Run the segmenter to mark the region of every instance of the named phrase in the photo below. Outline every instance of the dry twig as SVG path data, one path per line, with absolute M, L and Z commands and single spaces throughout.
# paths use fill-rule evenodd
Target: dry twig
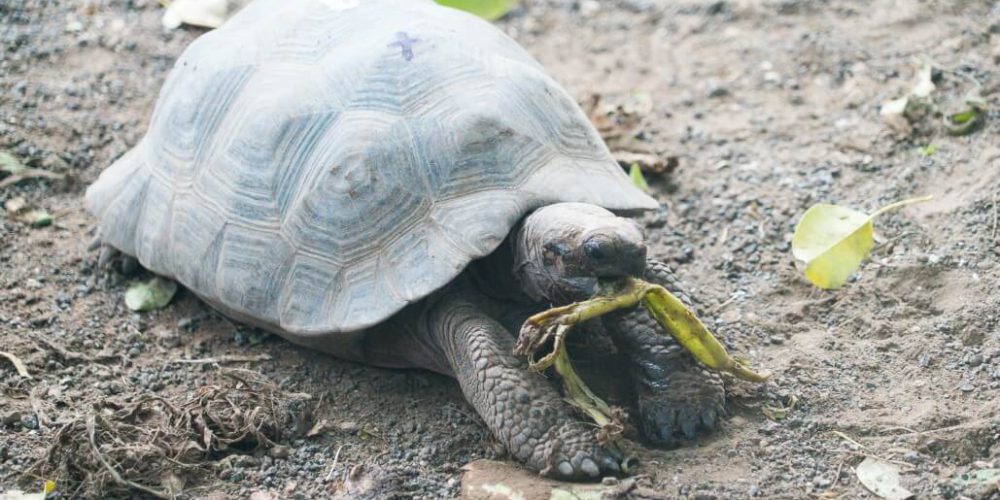
M 271 356 L 267 354 L 259 354 L 257 355 L 227 355 L 216 357 L 196 359 L 176 359 L 169 361 L 169 363 L 192 364 L 206 364 L 240 362 L 250 362 L 267 361 L 271 359 Z
M 10 175 L 1 180 L 0 181 L 0 190 L 14 185 L 22 181 L 35 178 L 43 178 L 53 180 L 61 180 L 65 178 L 65 176 L 61 174 L 57 174 L 43 169 L 33 168 L 27 168 L 22 171 Z

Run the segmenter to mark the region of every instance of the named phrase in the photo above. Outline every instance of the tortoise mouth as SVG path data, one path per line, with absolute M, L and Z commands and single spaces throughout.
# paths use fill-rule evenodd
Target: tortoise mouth
M 564 277 L 558 280 L 558 284 L 548 298 L 553 304 L 562 305 L 588 299 L 594 296 L 599 291 L 599 278 L 595 276 L 591 275 L 590 276 Z
M 555 280 L 555 289 L 549 299 L 552 303 L 563 304 L 590 299 L 599 292 L 601 282 L 616 281 L 627 277 L 642 278 L 645 268 L 645 248 L 632 258 L 621 259 L 611 262 L 585 266 L 572 274 L 561 276 Z
M 612 263 L 597 266 L 593 266 L 588 270 L 587 275 L 601 280 L 611 280 L 629 277 L 641 278 L 645 270 L 645 251 L 642 255 L 635 258 L 628 258 L 619 260 Z
M 598 279 L 605 280 L 618 279 L 628 277 L 632 277 L 641 278 L 644 272 L 645 264 L 644 260 L 640 261 L 631 261 L 631 260 L 616 264 L 613 268 L 597 269 L 593 271 L 593 276 Z
M 570 276 L 559 279 L 558 284 L 552 295 L 547 299 L 556 304 L 567 304 L 592 298 L 601 290 L 601 283 L 619 280 L 630 277 L 641 278 L 645 266 L 633 266 L 626 272 L 611 270 L 579 276 Z

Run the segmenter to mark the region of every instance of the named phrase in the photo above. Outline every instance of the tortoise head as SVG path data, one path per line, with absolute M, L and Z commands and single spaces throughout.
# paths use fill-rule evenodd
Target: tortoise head
M 534 300 L 546 300 L 555 304 L 564 304 L 589 298 L 596 293 L 599 280 L 642 275 L 646 264 L 646 248 L 642 231 L 636 223 L 595 205 L 579 203 L 559 203 L 538 209 L 525 218 L 518 230 L 514 242 L 515 272 L 523 290 Z

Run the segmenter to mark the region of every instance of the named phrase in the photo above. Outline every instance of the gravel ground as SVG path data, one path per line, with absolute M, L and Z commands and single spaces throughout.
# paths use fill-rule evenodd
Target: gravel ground
M 902 485 L 922 498 L 997 498 L 990 489 L 954 483 L 959 474 L 1000 465 L 1000 230 L 997 226 L 1000 197 L 1000 4 L 982 1 L 886 0 L 827 2 L 796 0 L 688 2 L 590 1 L 530 1 L 499 23 L 545 65 L 587 109 L 591 108 L 612 149 L 648 153 L 677 163 L 673 173 L 648 177 L 665 210 L 644 217 L 654 255 L 669 262 L 704 305 L 703 314 L 740 354 L 777 375 L 767 384 L 729 383 L 729 414 L 721 430 L 675 451 L 632 446 L 645 486 L 670 498 L 871 498 L 853 471 L 866 456 L 898 463 Z M 33 378 L 18 378 L 11 364 L 0 359 L 0 489 L 39 489 L 42 479 L 55 479 L 62 497 L 124 497 L 148 495 L 117 484 L 99 465 L 59 460 L 69 443 L 86 446 L 88 418 L 102 440 L 164 413 L 166 407 L 213 403 L 212 395 L 256 386 L 274 405 L 246 400 L 247 409 L 269 406 L 260 435 L 241 438 L 228 448 L 186 449 L 199 463 L 181 473 L 146 476 L 151 489 L 183 486 L 185 498 L 361 497 L 436 498 L 459 495 L 463 466 L 475 459 L 507 459 L 451 380 L 424 372 L 378 370 L 310 352 L 222 318 L 183 290 L 167 309 L 136 316 L 121 300 L 131 277 L 113 276 L 108 284 L 95 284 L 94 256 L 86 250 L 93 221 L 82 209 L 82 192 L 110 162 L 140 140 L 159 88 L 175 58 L 202 30 L 162 31 L 158 2 L 6 0 L 0 9 L 0 150 L 66 178 L 31 180 L 0 190 L 0 200 L 48 210 L 55 222 L 41 229 L 8 212 L 0 220 L 0 348 L 23 359 Z M 791 232 L 803 211 L 816 202 L 833 202 L 865 210 L 926 193 L 935 199 L 878 219 L 881 242 L 857 275 L 839 292 L 821 292 L 805 282 L 790 253 Z M 944 112 L 960 110 L 969 91 L 979 92 L 989 108 L 982 127 L 968 136 L 949 137 L 938 111 L 916 121 L 905 134 L 890 128 L 879 117 L 879 104 L 906 93 L 921 59 L 936 67 L 934 100 Z M 99 449 L 142 465 L 143 449 L 102 441 Z M 196 421 L 189 424 L 194 445 L 203 437 Z M 226 417 L 240 426 L 252 420 L 242 413 Z M 217 363 L 178 363 L 174 360 L 210 358 Z

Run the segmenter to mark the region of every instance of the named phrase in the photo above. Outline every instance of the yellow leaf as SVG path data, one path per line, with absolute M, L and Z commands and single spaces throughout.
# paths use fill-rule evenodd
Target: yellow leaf
M 931 196 L 894 203 L 880 209 L 870 215 L 848 208 L 829 204 L 818 204 L 811 207 L 799 221 L 792 239 L 792 251 L 795 258 L 806 263 L 805 275 L 808 280 L 816 286 L 823 289 L 839 289 L 859 267 L 861 263 L 869 254 L 874 245 L 874 230 L 872 222 L 875 217 L 887 211 L 896 209 L 908 204 L 930 200 Z

